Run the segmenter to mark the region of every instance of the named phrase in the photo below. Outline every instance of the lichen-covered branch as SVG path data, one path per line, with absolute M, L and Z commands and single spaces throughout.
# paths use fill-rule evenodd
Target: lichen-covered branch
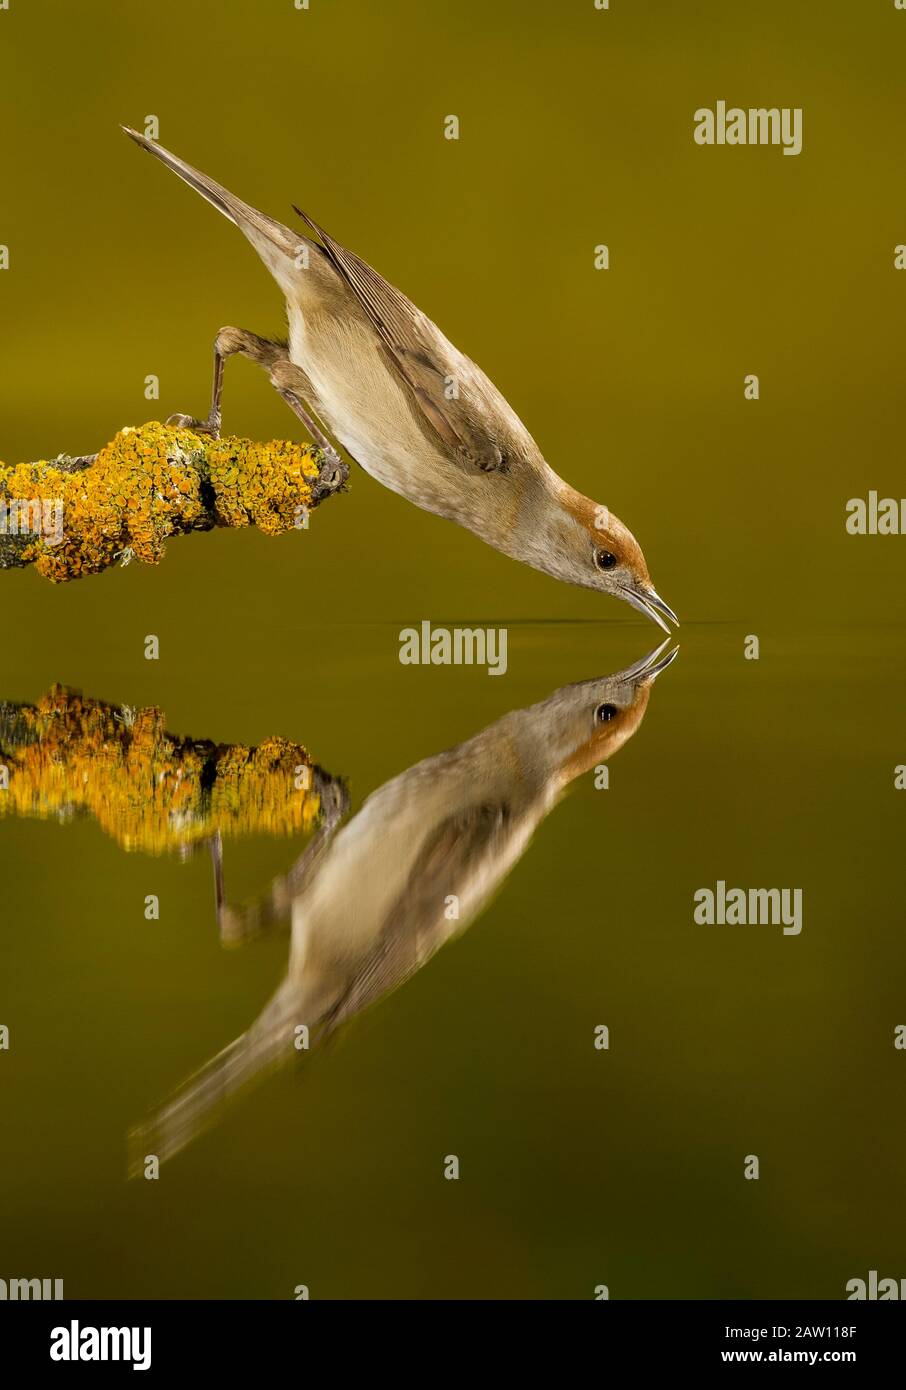
M 258 443 L 239 438 L 212 439 L 185 428 L 152 423 L 121 430 L 105 448 L 90 458 L 61 457 L 48 461 L 0 466 L 0 569 L 33 565 L 41 575 L 57 583 L 80 577 L 135 558 L 150 565 L 160 562 L 169 536 L 221 527 L 255 526 L 270 535 L 306 527 L 309 512 L 346 483 L 347 469 L 314 447 L 285 441 Z
M 256 834 L 287 836 L 309 831 L 320 823 L 324 797 L 332 805 L 334 780 L 315 765 L 304 747 L 273 736 L 256 747 L 216 744 L 209 740 L 180 737 L 167 731 L 163 714 L 156 708 L 137 709 L 103 703 L 56 685 L 35 706 L 0 703 L 0 821 L 7 815 L 64 821 L 90 815 L 126 849 L 155 854 L 188 849 L 220 833 L 225 838 Z

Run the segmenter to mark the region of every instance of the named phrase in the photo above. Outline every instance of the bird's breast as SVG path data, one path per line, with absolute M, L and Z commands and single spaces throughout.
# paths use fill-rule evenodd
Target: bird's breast
M 359 313 L 315 315 L 289 309 L 290 357 L 311 382 L 314 394 L 312 405 L 335 438 L 364 469 L 384 485 L 424 509 L 454 520 L 499 545 L 487 532 L 503 523 L 509 484 L 498 476 L 469 472 L 434 435 L 392 363 L 372 324 Z

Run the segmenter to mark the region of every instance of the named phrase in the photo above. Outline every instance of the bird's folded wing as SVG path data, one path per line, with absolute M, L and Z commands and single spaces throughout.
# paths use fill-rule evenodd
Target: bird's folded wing
M 328 1034 L 412 976 L 451 935 L 467 926 L 472 913 L 464 921 L 448 920 L 444 914 L 449 895 L 466 891 L 470 877 L 501 858 L 501 846 L 505 842 L 510 816 L 507 804 L 472 805 L 455 812 L 428 834 L 412 865 L 403 888 L 386 915 L 385 921 L 371 948 L 357 961 L 323 1021 L 324 1032 Z M 488 880 L 488 893 L 498 880 L 492 874 Z
M 470 410 L 466 384 L 458 380 L 455 364 L 446 358 L 443 341 L 431 321 L 403 294 L 354 253 L 341 246 L 299 207 L 293 208 L 319 239 L 330 262 L 351 288 L 382 339 L 393 365 L 410 389 L 426 420 L 463 465 L 487 471 L 507 471 L 507 450 L 503 441 L 493 438 L 481 422 L 481 407 Z M 451 385 L 456 387 L 455 396 L 450 390 Z

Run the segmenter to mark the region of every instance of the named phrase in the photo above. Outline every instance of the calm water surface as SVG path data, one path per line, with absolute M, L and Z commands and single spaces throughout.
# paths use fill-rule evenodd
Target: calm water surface
M 602 1282 L 614 1297 L 842 1298 L 847 1278 L 902 1270 L 903 1059 L 892 1044 L 903 1010 L 902 801 L 893 784 L 902 743 L 906 645 L 901 628 L 761 633 L 761 660 L 743 660 L 743 627 L 684 626 L 678 660 L 654 676 L 670 645 L 639 670 L 655 629 L 636 623 L 512 624 L 508 673 L 399 666 L 397 625 L 300 624 L 292 633 L 258 630 L 245 657 L 220 671 L 155 674 L 108 665 L 94 685 L 37 661 L 10 665 L 0 718 L 0 760 L 12 768 L 0 813 L 2 904 L 0 1020 L 11 1034 L 2 1062 L 0 1274 L 63 1277 L 67 1297 L 290 1297 L 301 1283 L 316 1297 L 591 1297 Z M 723 880 L 729 886 L 802 889 L 802 933 L 785 935 L 781 925 L 699 926 L 693 920 L 693 893 Z M 746 1155 L 759 1156 L 760 1180 L 743 1179 Z M 143 1178 L 147 1153 L 161 1161 L 158 1181 Z M 444 1179 L 447 1156 L 459 1157 L 460 1181 Z M 159 921 L 145 918 L 148 895 L 159 899 Z

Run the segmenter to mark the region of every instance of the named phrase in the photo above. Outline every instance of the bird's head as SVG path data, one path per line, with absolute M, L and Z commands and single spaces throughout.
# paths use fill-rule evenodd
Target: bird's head
M 665 617 L 678 626 L 679 621 L 672 609 L 660 598 L 652 584 L 643 552 L 631 531 L 606 507 L 595 503 L 556 479 L 557 493 L 554 506 L 545 507 L 543 524 L 534 532 L 538 539 L 529 563 L 567 582 L 609 594 L 630 604 L 669 633 Z
M 665 640 L 659 647 L 628 668 L 612 675 L 584 681 L 564 687 L 542 702 L 521 713 L 520 718 L 533 735 L 522 744 L 532 749 L 549 777 L 553 768 L 561 789 L 591 768 L 608 761 L 636 732 L 644 719 L 652 687 L 657 678 L 676 658 L 680 648 Z
M 677 657 L 680 649 L 665 639 L 660 646 L 625 670 L 605 678 L 581 683 L 573 688 L 580 722 L 584 719 L 586 726 L 586 738 L 578 740 L 573 756 L 565 766 L 565 773 L 568 779 L 613 756 L 638 730 L 645 715 L 654 681 Z

